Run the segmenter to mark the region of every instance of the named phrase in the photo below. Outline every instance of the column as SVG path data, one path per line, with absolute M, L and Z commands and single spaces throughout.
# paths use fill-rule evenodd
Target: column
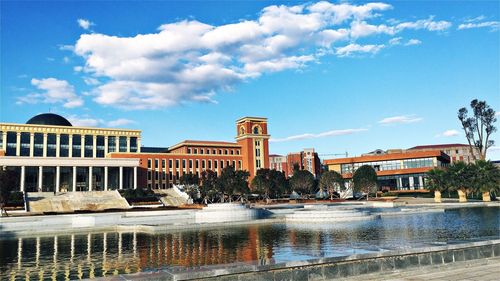
M 421 176 L 419 176 L 419 187 L 420 189 L 424 189 L 423 181 L 423 177 Z
M 73 190 L 71 191 L 75 192 L 76 190 L 77 173 L 77 167 L 75 166 L 73 166 L 72 181 Z
M 126 141 L 126 148 L 127 146 L 126 151 L 126 152 L 130 152 L 130 136 L 127 136 Z
M 137 189 L 137 167 L 132 168 L 134 169 L 133 172 L 133 188 L 136 189 Z
M 115 139 L 116 140 L 115 143 L 115 152 L 119 152 L 119 146 L 120 140 L 120 136 L 116 136 Z
M 38 178 L 39 176 L 38 183 L 38 190 L 39 192 L 43 190 L 42 189 L 43 184 L 42 186 L 43 176 L 43 166 L 39 166 L 39 171 Z
M 85 139 L 85 135 L 82 134 L 81 137 L 81 158 L 84 158 L 84 153 Z
M 56 184 L 55 189 L 56 192 L 60 192 L 60 166 L 56 166 L 56 182 L 55 180 Z
M 411 190 L 412 190 L 416 189 L 414 187 L 414 181 L 413 176 L 410 176 L 409 179 L 409 185 Z
M 137 151 L 138 153 L 142 151 L 140 151 L 141 149 L 141 138 L 139 137 L 137 137 Z
M 30 133 L 30 157 L 34 157 L 34 133 Z
M 44 133 L 43 136 L 43 157 L 47 157 L 47 133 Z
M 398 190 L 401 190 L 402 188 L 402 179 L 401 177 L 397 177 L 397 184 Z
M 3 139 L 2 148 L 5 152 L 6 151 L 7 145 L 7 132 L 5 131 L 1 134 L 3 134 L 2 141 Z
M 23 192 L 24 192 L 25 188 L 25 166 L 21 166 L 20 184 L 20 191 Z
M 60 134 L 58 134 L 60 133 L 56 134 L 56 157 L 60 157 Z
M 108 140 L 108 136 L 105 136 L 104 139 L 104 154 L 105 156 L 108 152 L 108 144 L 109 146 Z
M 68 157 L 72 157 L 72 152 L 73 140 L 73 136 L 74 135 L 70 134 L 68 136 L 68 143 L 69 147 L 68 152 Z
M 123 189 L 123 168 L 121 165 L 119 168 L 119 188 L 120 190 Z
M 21 140 L 21 134 L 22 133 L 18 132 L 16 134 L 16 156 L 20 156 Z
M 104 190 L 107 191 L 108 189 L 108 166 L 105 166 L 104 169 Z M 106 138 L 107 140 L 107 137 Z
M 97 139 L 97 135 L 93 135 L 93 151 L 92 155 L 94 155 L 91 157 L 95 158 L 97 157 L 96 155 Z
M 92 184 L 93 186 L 92 179 L 92 175 L 93 171 L 92 166 L 89 166 L 89 189 L 87 190 L 92 191 Z

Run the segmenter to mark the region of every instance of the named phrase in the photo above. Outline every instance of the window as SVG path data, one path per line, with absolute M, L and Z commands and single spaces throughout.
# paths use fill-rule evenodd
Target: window
M 236 154 L 239 155 L 240 155 L 240 150 L 236 150 Z
M 119 139 L 119 152 L 127 152 L 127 137 L 124 136 L 120 136 Z
M 216 154 L 216 149 L 213 149 L 212 154 Z
M 187 151 L 188 154 L 191 154 L 191 148 L 188 148 Z
M 62 157 L 68 157 L 69 155 L 69 135 L 67 134 L 62 134 L 60 135 L 59 152 L 59 156 Z
M 234 159 L 232 162 L 232 166 L 236 169 L 236 162 Z
M 215 169 L 219 168 L 217 167 L 218 165 L 218 161 L 216 160 L 214 160 L 214 169 Z
M 177 160 L 179 159 L 175 160 L 175 168 L 178 169 L 179 169 L 179 160 Z
M 210 149 L 207 149 L 206 152 L 206 154 L 210 154 Z
M 14 156 L 16 155 L 17 141 L 17 136 L 16 132 L 7 132 L 7 144 L 6 155 L 9 156 Z
M 193 160 L 189 160 L 189 169 L 192 169 L 193 167 Z
M 169 172 L 169 180 L 172 181 L 173 180 L 173 176 L 172 172 Z
M 224 161 L 222 160 L 220 160 L 220 168 L 223 169 L 224 167 Z
M 234 154 L 234 150 L 232 150 L 234 149 L 230 150 L 230 155 L 233 155 Z
M 260 126 L 256 126 L 254 127 L 253 128 L 253 134 L 260 134 L 261 128 L 260 130 Z
M 204 154 L 204 149 L 200 149 L 200 154 Z
M 72 157 L 81 157 L 81 135 L 73 135 L 72 138 Z M 42 134 L 39 134 L 35 133 L 35 155 L 37 151 L 36 149 L 37 147 L 37 135 L 41 135 L 38 137 L 41 139 L 43 138 Z M 41 156 L 41 155 L 42 154 L 38 155 Z
M 30 156 L 30 133 L 24 132 L 22 132 L 20 138 L 21 136 L 20 149 L 20 156 Z
M 93 136 L 91 135 L 85 135 L 84 138 L 84 157 L 93 157 Z
M 226 149 L 225 148 L 224 154 L 227 155 L 228 154 L 228 150 Z
M 105 153 L 104 140 L 104 136 L 97 136 L 96 139 L 96 157 L 99 158 L 103 158 Z
M 159 179 L 159 175 L 158 171 L 156 171 L 154 172 L 155 176 L 155 180 L 158 181 Z
M 138 150 L 138 148 L 137 137 L 130 137 L 130 152 L 137 152 Z
M 198 150 L 197 152 L 197 148 L 194 148 L 194 154 L 197 154 Z
M 222 155 L 222 151 L 223 150 L 219 149 L 219 154 Z
M 152 160 L 150 159 L 148 159 L 147 164 L 148 169 L 151 169 L 152 167 Z
M 155 159 L 155 169 L 158 169 L 159 167 L 159 160 L 157 159 Z
M 148 171 L 147 176 L 148 181 L 150 181 L 152 178 L 152 171 Z
M 208 160 L 208 169 L 211 170 L 212 168 L 212 161 L 210 160 Z
M 56 134 L 47 134 L 47 148 L 46 146 L 47 152 L 47 157 L 55 157 L 56 155 Z M 89 156 L 92 157 L 93 155 Z
M 242 168 L 242 162 L 240 159 L 238 162 L 238 169 L 241 170 Z
M 173 162 L 170 158 L 169 160 L 169 169 L 170 169 L 174 168 L 172 167 L 173 165 L 172 166 Z
M 115 152 L 116 150 L 116 137 L 114 136 L 108 136 L 108 153 Z
M 166 160 L 164 159 L 162 159 L 162 169 L 165 170 L 166 168 Z
M 182 161 L 182 169 L 185 169 L 186 167 L 186 161 L 184 158 Z
M 198 169 L 199 167 L 199 160 L 196 160 L 195 164 L 195 168 Z
M 206 164 L 205 160 L 202 160 L 202 169 L 205 169 L 206 165 Z

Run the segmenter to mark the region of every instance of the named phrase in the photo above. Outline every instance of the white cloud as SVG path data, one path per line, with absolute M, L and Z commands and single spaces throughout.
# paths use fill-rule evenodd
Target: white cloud
M 405 46 L 419 45 L 423 42 L 417 39 L 410 39 L 406 44 L 405 42 Z
M 417 117 L 413 115 L 401 115 L 403 116 L 398 116 L 388 117 L 381 120 L 377 123 L 384 125 L 397 124 L 405 124 L 418 122 L 423 120 L 423 118 Z
M 128 119 L 122 118 L 114 120 L 110 121 L 109 121 L 105 124 L 110 127 L 118 127 L 133 124 L 135 123 L 135 121 Z
M 361 128 L 359 129 L 354 129 L 334 130 L 328 131 L 316 134 L 307 133 L 298 135 L 295 135 L 283 138 L 272 138 L 271 137 L 270 142 L 283 142 L 308 139 L 313 139 L 327 137 L 336 136 L 349 135 L 353 134 L 367 131 L 369 129 L 365 129 Z
M 498 112 L 497 113 L 496 111 L 495 116 L 500 116 L 500 111 Z
M 401 40 L 404 38 L 401 37 L 394 37 L 396 38 L 392 38 L 389 40 L 389 44 L 392 45 L 399 45 L 401 44 Z
M 385 45 L 365 45 L 351 44 L 353 43 L 349 44 L 349 45 L 337 48 L 336 50 L 336 54 L 341 57 L 350 56 L 353 54 L 360 53 L 368 53 L 375 54 L 385 47 Z
M 85 64 L 80 68 L 74 67 L 75 71 L 84 73 L 100 80 L 103 84 L 96 85 L 92 92 L 97 103 L 108 106 L 129 109 L 162 108 L 189 102 L 214 102 L 214 97 L 217 92 L 230 90 L 237 84 L 267 73 L 304 68 L 308 65 L 319 61 L 320 57 L 333 54 L 342 57 L 363 53 L 376 54 L 386 45 L 365 43 L 361 45 L 355 40 L 373 34 L 395 34 L 408 29 L 444 30 L 448 26 L 446 21 L 434 21 L 433 17 L 415 22 L 396 22 L 374 25 L 367 22 L 378 17 L 378 13 L 392 9 L 391 5 L 383 3 L 370 3 L 359 5 L 344 3 L 331 3 L 322 1 L 317 3 L 291 6 L 281 5 L 272 5 L 264 8 L 256 19 L 216 26 L 193 20 L 184 20 L 163 24 L 155 32 L 126 37 L 94 33 L 90 34 L 82 34 L 73 47 L 64 46 L 60 48 L 67 50 L 72 49 L 76 55 L 84 58 Z M 93 23 L 84 19 L 82 28 L 89 28 Z M 340 46 L 342 42 L 348 42 L 346 46 Z
M 101 83 L 98 80 L 92 77 L 83 77 L 84 83 L 88 85 L 98 85 Z
M 82 98 L 77 95 L 73 86 L 64 80 L 59 80 L 54 78 L 36 79 L 33 78 L 30 83 L 42 92 L 31 93 L 26 96 L 18 97 L 17 102 L 19 104 L 27 103 L 30 104 L 34 104 L 42 102 L 45 103 L 62 103 L 64 107 L 68 108 L 72 108 L 82 106 L 84 102 Z
M 78 19 L 77 22 L 79 26 L 85 30 L 89 30 L 90 27 L 96 24 L 94 24 L 94 23 L 86 19 Z
M 129 119 L 121 118 L 115 120 L 107 121 L 97 118 L 93 118 L 89 116 L 88 116 L 69 115 L 67 119 L 71 122 L 73 126 L 90 127 L 120 127 L 137 123 L 134 121 Z
M 460 135 L 460 132 L 456 130 L 452 129 L 451 130 L 447 130 L 435 136 L 438 137 L 451 137 Z
M 460 30 L 478 28 L 482 28 L 489 27 L 491 31 L 494 31 L 499 29 L 500 27 L 500 22 L 498 21 L 489 21 L 485 22 L 471 22 L 460 24 L 457 29 Z

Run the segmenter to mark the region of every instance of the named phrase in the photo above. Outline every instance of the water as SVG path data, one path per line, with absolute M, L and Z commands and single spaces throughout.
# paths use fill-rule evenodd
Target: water
M 330 225 L 320 224 L 294 224 L 256 225 L 210 230 L 179 231 L 152 235 L 139 233 L 122 233 L 114 232 L 20 238 L 0 240 L 0 280 L 63 280 L 89 278 L 162 269 L 168 267 L 186 268 L 210 265 L 249 263 L 268 264 L 294 260 L 303 260 L 324 257 L 343 256 L 352 254 L 395 249 L 483 239 L 500 239 L 500 208 L 464 208 L 438 213 L 427 213 L 384 218 L 377 220 Z

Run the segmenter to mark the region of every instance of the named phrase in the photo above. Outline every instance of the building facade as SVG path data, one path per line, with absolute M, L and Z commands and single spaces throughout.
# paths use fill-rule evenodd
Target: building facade
M 379 155 L 368 155 L 357 157 L 340 158 L 325 160 L 324 164 L 329 170 L 338 172 L 346 179 L 351 179 L 356 169 L 364 165 L 372 166 L 376 172 L 378 177 L 378 185 L 381 190 L 410 190 L 423 189 L 425 185 L 425 173 L 434 168 L 448 166 L 450 162 L 449 156 L 440 150 L 433 150 L 429 151 L 409 151 L 394 153 L 390 153 Z
M 284 172 L 287 177 L 291 177 L 294 172 L 294 167 L 297 166 L 299 170 L 306 170 L 310 172 L 317 178 L 318 178 L 321 172 L 321 163 L 320 159 L 318 155 L 312 147 L 308 149 L 304 149 L 303 151 L 294 153 L 290 153 L 286 156 L 278 155 L 271 155 L 269 158 L 269 165 L 270 169 L 274 169 L 279 171 Z
M 252 178 L 258 169 L 269 167 L 267 118 L 245 117 L 236 121 L 237 131 L 236 142 L 193 141 L 187 140 L 168 148 L 156 147 L 141 147 L 141 131 L 137 130 L 78 127 L 72 126 L 70 122 L 59 115 L 47 113 L 35 116 L 25 124 L 0 123 L 0 166 L 17 171 L 20 176 L 20 191 L 39 191 L 52 192 L 75 191 L 95 191 L 132 188 L 167 188 L 179 182 L 181 176 L 188 173 L 201 175 L 204 170 L 212 170 L 218 174 L 227 166 L 232 166 L 236 169 L 249 171 Z
M 475 163 L 474 156 L 478 159 L 480 154 L 477 148 L 473 148 L 473 155 L 471 152 L 469 145 L 465 144 L 441 144 L 437 145 L 428 145 L 416 146 L 408 149 L 408 151 L 442 151 L 450 157 L 450 162 L 453 163 L 458 161 L 462 161 L 466 163 Z

